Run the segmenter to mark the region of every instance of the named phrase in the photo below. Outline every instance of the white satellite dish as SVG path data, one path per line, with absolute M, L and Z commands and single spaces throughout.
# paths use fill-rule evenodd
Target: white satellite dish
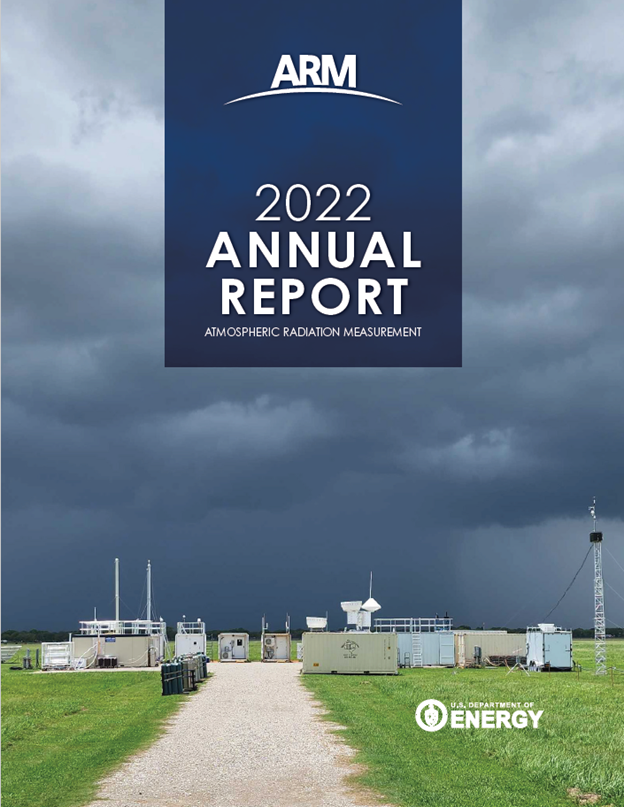
M 341 606 L 342 610 L 348 613 L 351 612 L 356 612 L 360 610 L 362 606 L 362 601 L 345 601 L 341 602 Z
M 361 606 L 362 610 L 366 611 L 370 613 L 378 611 L 382 606 L 373 598 L 371 597 Z
M 326 617 L 306 617 L 306 622 L 308 629 L 313 630 L 324 630 L 327 625 L 327 621 L 328 621 Z

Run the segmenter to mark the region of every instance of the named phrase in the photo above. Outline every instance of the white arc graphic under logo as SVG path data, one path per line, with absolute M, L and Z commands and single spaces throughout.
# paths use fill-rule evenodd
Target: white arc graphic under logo
M 297 87 L 272 90 L 255 93 L 228 101 L 223 105 L 227 105 L 250 99 L 276 95 L 303 93 L 320 93 L 347 94 L 385 101 L 395 104 L 402 105 L 401 102 L 382 96 L 366 92 L 341 88 L 337 88 L 329 87 L 325 88 L 317 87 Z
M 415 713 L 415 719 L 419 726 L 424 730 L 430 732 L 438 731 L 447 723 L 448 717 L 448 712 L 445 706 L 441 702 L 434 699 L 429 699 L 420 703 Z M 424 721 L 423 718 L 423 711 L 424 713 Z

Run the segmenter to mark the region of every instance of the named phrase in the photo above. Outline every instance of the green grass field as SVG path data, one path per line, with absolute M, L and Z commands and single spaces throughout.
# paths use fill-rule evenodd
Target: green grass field
M 360 780 L 397 805 L 424 807 L 553 807 L 575 804 L 567 788 L 600 795 L 599 804 L 624 807 L 624 673 L 606 677 L 593 676 L 593 641 L 575 641 L 575 659 L 584 667 L 578 679 L 576 673 L 534 673 L 529 677 L 517 671 L 508 676 L 505 669 L 473 670 L 427 669 L 402 671 L 398 677 L 306 676 L 302 680 L 329 710 L 329 718 L 345 728 L 340 734 L 358 751 L 357 761 L 365 764 L 367 771 Z M 425 733 L 415 724 L 414 713 L 419 703 L 431 697 L 444 703 L 510 701 L 534 702 L 537 709 L 544 709 L 538 730 L 451 729 L 449 724 L 437 733 Z M 624 671 L 624 641 L 608 642 L 608 663 Z
M 40 675 L 25 671 L 12 671 L 9 666 L 20 665 L 26 649 L 25 645 L 13 662 L 2 665 L 2 775 L 3 807 L 69 807 L 86 803 L 94 794 L 97 781 L 129 755 L 148 744 L 158 736 L 164 722 L 185 696 L 161 697 L 160 676 L 157 672 L 140 672 Z M 260 641 L 251 641 L 250 646 L 251 661 L 260 661 Z M 34 665 L 37 645 L 29 645 Z M 293 658 L 296 658 L 296 643 L 293 641 Z
M 24 671 L 12 671 L 9 664 L 2 664 L 2 807 L 68 807 L 85 803 L 94 795 L 96 782 L 130 754 L 147 745 L 159 734 L 164 722 L 188 695 L 161 697 L 160 675 L 156 672 L 106 672 L 39 675 Z M 35 646 L 31 646 L 33 661 Z
M 504 669 L 454 671 L 447 669 L 405 670 L 398 677 L 306 676 L 301 679 L 329 709 L 329 718 L 345 727 L 344 738 L 359 751 L 357 760 L 367 767 L 360 780 L 394 804 L 413 807 L 573 807 L 575 802 L 568 794 L 569 787 L 601 795 L 600 806 L 624 807 L 624 673 L 597 679 L 592 670 L 593 642 L 575 641 L 575 659 L 584 667 L 581 673 L 506 674 Z M 184 696 L 161 697 L 159 673 L 137 672 L 42 675 L 10 670 L 6 663 L 2 667 L 2 779 L 4 807 L 70 807 L 90 801 L 97 781 L 134 751 L 151 743 Z M 431 697 L 446 703 L 484 701 L 534 701 L 536 709 L 545 709 L 538 730 L 453 730 L 448 726 L 436 733 L 425 733 L 415 725 L 414 711 L 418 703 Z M 608 663 L 624 671 L 624 641 L 608 643 Z M 260 642 L 251 642 L 251 659 L 259 659 Z

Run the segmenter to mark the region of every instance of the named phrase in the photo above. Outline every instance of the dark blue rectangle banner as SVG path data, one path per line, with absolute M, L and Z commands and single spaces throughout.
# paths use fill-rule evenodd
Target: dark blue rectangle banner
M 166 365 L 220 367 L 461 367 L 461 3 L 456 0 L 397 2 L 253 2 L 217 3 L 206 0 L 166 1 L 166 279 Z

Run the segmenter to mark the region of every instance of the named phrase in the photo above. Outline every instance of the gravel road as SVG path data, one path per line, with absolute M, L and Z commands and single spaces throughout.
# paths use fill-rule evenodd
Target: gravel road
M 133 757 L 102 783 L 94 807 L 358 807 L 381 804 L 371 794 L 347 784 L 346 777 L 356 769 L 351 761 L 354 752 L 331 733 L 331 726 L 317 718 L 321 711 L 299 679 L 300 664 L 222 663 L 209 666 L 213 676 L 174 716 L 165 734 L 147 750 Z

